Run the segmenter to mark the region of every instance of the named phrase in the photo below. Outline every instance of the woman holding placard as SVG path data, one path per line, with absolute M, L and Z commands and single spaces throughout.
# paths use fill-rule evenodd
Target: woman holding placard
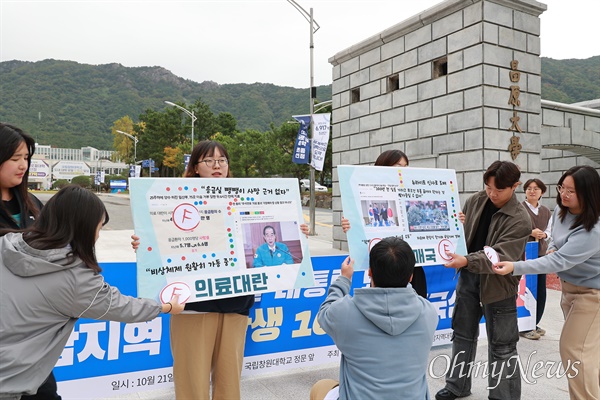
M 409 160 L 406 154 L 399 150 L 387 150 L 380 154 L 380 155 L 375 162 L 374 166 L 401 167 L 407 167 L 409 164 Z M 412 279 L 410 283 L 414 290 L 423 298 L 427 299 L 427 285 L 426 276 L 423 267 L 415 266 Z M 342 217 L 341 224 L 343 232 L 346 233 L 351 227 L 348 219 Z M 390 215 L 386 208 L 386 220 Z
M 566 171 L 558 182 L 557 206 L 554 211 L 553 218 L 552 237 L 548 247 L 548 254 L 542 258 L 515 262 L 500 262 L 495 265 L 494 272 L 503 275 L 513 273 L 517 275 L 545 272 L 556 272 L 561 280 L 562 293 L 561 304 L 565 320 L 560 339 L 560 353 L 563 365 L 568 377 L 569 390 L 571 399 L 600 399 L 600 364 L 598 356 L 600 351 L 600 272 L 600 176 L 596 170 L 589 166 L 575 166 Z

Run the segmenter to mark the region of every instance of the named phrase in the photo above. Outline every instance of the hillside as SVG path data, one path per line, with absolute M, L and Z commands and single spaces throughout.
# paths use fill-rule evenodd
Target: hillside
M 294 115 L 308 113 L 308 89 L 298 89 L 265 83 L 245 84 L 220 84 L 207 81 L 200 83 L 178 77 L 162 67 L 144 67 L 130 68 L 117 64 L 95 65 L 80 64 L 72 61 L 45 60 L 38 62 L 8 61 L 0 63 L 0 120 L 16 124 L 32 134 L 39 143 L 63 147 L 79 148 L 87 145 L 103 149 L 113 148 L 110 129 L 114 121 L 126 115 L 137 121 L 138 116 L 148 109 L 161 110 L 165 108 L 164 100 L 191 104 L 199 98 L 216 114 L 223 112 L 231 113 L 236 119 L 238 130 L 254 129 L 266 132 L 272 123 L 278 126 Z M 542 57 L 542 99 L 568 103 L 600 98 L 600 55 L 584 60 L 556 60 Z M 317 93 L 319 102 L 331 99 L 331 85 L 318 87 Z

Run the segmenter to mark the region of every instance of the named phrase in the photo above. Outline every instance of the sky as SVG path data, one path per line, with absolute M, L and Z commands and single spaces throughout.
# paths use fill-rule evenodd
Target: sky
M 0 0 L 0 60 L 40 61 L 45 59 L 68 60 L 91 65 L 118 63 L 128 67 L 161 66 L 180 77 L 198 82 L 213 81 L 220 84 L 259 82 L 301 88 L 310 87 L 309 23 L 291 3 L 285 0 L 74 0 Z M 313 7 L 313 17 L 320 27 L 314 35 L 314 85 L 331 84 L 332 67 L 327 60 L 337 53 L 439 3 L 439 0 L 295 0 L 307 12 Z M 541 16 L 541 56 L 558 59 L 585 58 L 600 55 L 599 0 L 542 0 L 549 7 Z

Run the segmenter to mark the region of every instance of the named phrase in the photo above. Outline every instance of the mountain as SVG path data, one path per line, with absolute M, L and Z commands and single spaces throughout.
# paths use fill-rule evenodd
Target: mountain
M 137 121 L 138 116 L 147 109 L 162 110 L 168 107 L 163 101 L 182 102 L 190 105 L 199 98 L 208 105 L 213 113 L 229 112 L 235 117 L 240 130 L 252 129 L 267 131 L 271 124 L 280 125 L 293 115 L 306 114 L 309 110 L 309 90 L 262 83 L 221 85 L 208 81 L 200 83 L 178 77 L 162 67 L 148 67 L 128 68 L 119 64 L 89 65 L 69 61 L 45 60 L 38 62 L 8 61 L 0 63 L 0 120 L 15 124 L 33 135 L 40 144 L 51 144 L 57 147 L 78 148 L 84 146 L 91 146 L 101 149 L 112 149 L 111 127 L 116 120 L 126 115 Z M 317 100 L 322 101 L 331 100 L 331 85 L 317 87 Z
M 162 67 L 125 67 L 119 64 L 91 65 L 50 59 L 38 62 L 8 61 L 0 63 L 0 120 L 16 124 L 34 136 L 39 143 L 72 148 L 91 146 L 101 149 L 113 149 L 110 131 L 114 121 L 126 115 L 136 121 L 139 115 L 148 109 L 161 110 L 165 108 L 164 100 L 191 104 L 199 98 L 216 114 L 227 111 L 235 117 L 240 130 L 252 129 L 267 131 L 272 123 L 278 126 L 295 115 L 308 113 L 309 94 L 307 89 L 278 86 L 266 83 L 242 84 L 220 84 L 208 81 L 200 83 L 178 77 Z M 542 99 L 568 103 L 600 98 L 600 55 L 586 59 L 556 60 L 542 57 Z M 331 85 L 317 87 L 317 100 L 322 101 L 331 100 Z

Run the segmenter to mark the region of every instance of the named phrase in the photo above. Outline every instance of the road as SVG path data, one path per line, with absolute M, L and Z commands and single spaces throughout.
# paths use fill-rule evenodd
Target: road
M 130 230 L 134 229 L 133 225 L 129 195 L 122 195 L 101 193 L 99 196 L 104 203 L 110 216 L 109 223 L 102 229 L 107 230 Z M 321 241 L 332 242 L 332 235 L 333 217 L 332 210 L 327 209 L 315 208 L 315 230 L 316 234 L 313 239 Z M 37 192 L 35 194 L 44 204 L 53 194 Z M 309 207 L 303 207 L 304 222 L 309 224 Z

